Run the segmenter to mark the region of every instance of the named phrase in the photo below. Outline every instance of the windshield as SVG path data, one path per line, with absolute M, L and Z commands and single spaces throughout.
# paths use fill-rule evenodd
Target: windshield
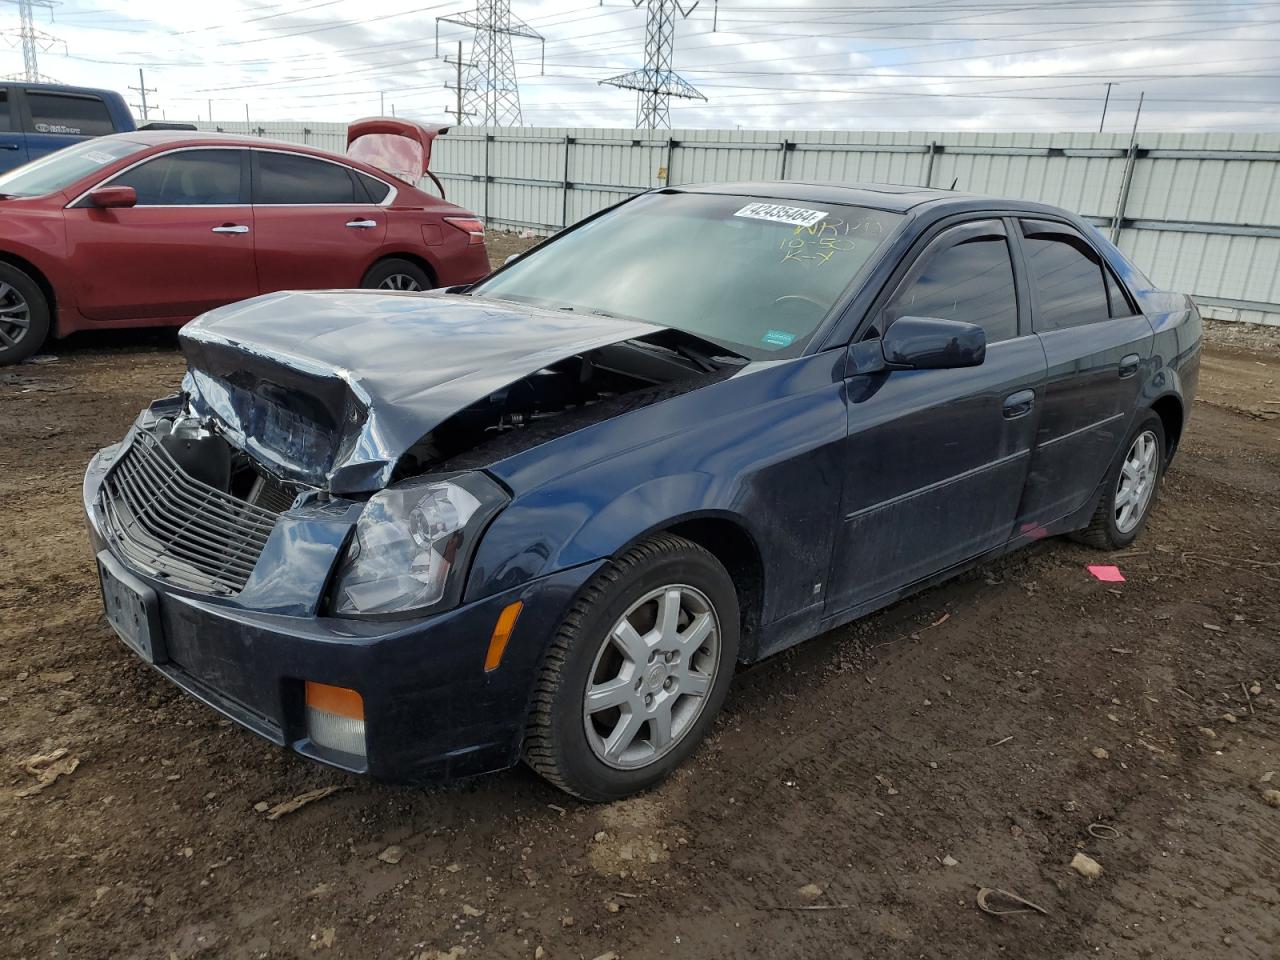
M 15 197 L 30 197 L 43 196 L 66 188 L 89 174 L 139 150 L 141 145 L 130 140 L 91 139 L 64 148 L 6 173 L 0 176 L 0 195 Z
M 473 295 L 528 302 L 543 306 L 628 317 L 682 330 L 721 344 L 754 359 L 798 355 L 849 284 L 902 219 L 900 215 L 847 205 L 737 196 L 674 193 L 645 195 L 572 231 L 471 289 Z

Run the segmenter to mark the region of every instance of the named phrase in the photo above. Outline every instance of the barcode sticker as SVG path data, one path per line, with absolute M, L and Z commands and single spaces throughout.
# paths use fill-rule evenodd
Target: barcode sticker
M 823 220 L 828 214 L 824 211 L 769 203 L 758 202 L 749 204 L 736 212 L 734 216 L 771 221 L 799 227 L 812 227 Z

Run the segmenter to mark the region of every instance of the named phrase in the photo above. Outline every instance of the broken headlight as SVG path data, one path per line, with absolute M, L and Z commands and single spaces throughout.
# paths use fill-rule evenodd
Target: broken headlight
M 331 610 L 337 616 L 389 615 L 422 612 L 430 608 L 446 609 L 459 603 L 467 565 L 482 531 L 508 498 L 499 486 L 481 473 L 469 473 L 451 477 L 425 479 L 397 485 L 373 495 L 364 508 L 337 574 Z

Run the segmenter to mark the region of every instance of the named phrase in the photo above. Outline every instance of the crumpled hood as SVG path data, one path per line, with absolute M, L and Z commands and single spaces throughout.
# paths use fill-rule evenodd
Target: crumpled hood
M 575 354 L 662 330 L 651 324 L 440 293 L 411 294 L 369 290 L 274 293 L 213 310 L 185 325 L 179 337 L 189 368 L 182 384 L 194 415 L 215 420 L 224 436 L 280 475 L 343 495 L 379 490 L 389 482 L 397 461 L 409 448 L 453 414 L 505 385 Z

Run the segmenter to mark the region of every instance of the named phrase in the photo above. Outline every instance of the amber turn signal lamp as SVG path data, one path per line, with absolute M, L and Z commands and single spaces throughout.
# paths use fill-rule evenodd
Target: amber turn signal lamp
M 310 681 L 306 681 L 305 686 L 306 703 L 310 708 L 356 720 L 364 720 L 363 699 L 357 691 L 347 688 Z
M 500 664 L 509 640 L 523 605 L 522 601 L 515 601 L 504 608 L 495 625 L 488 648 L 484 666 L 485 672 L 490 672 L 496 669 Z

